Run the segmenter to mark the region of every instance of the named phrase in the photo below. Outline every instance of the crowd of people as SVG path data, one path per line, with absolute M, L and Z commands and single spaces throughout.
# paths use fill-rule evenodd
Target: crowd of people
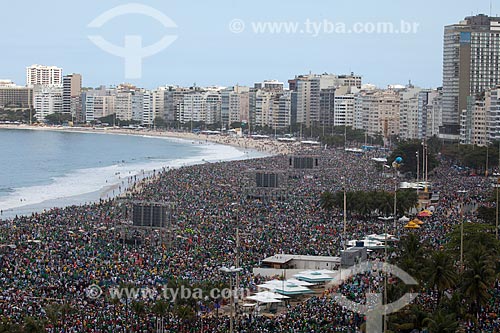
M 48 332 L 153 332 L 157 326 L 156 315 L 150 310 L 156 300 L 144 299 L 146 310 L 134 305 L 134 300 L 109 298 L 108 290 L 115 286 L 131 285 L 137 288 L 159 288 L 173 282 L 197 286 L 227 286 L 229 277 L 219 271 L 222 266 L 242 265 L 239 282 L 242 287 L 255 291 L 264 278 L 252 275 L 252 269 L 258 266 L 264 258 L 279 253 L 337 256 L 342 246 L 343 218 L 338 210 L 326 211 L 319 206 L 319 198 L 324 191 L 336 192 L 344 188 L 354 191 L 383 190 L 391 191 L 394 187 L 394 179 L 385 176 L 380 166 L 371 159 L 375 153 L 357 154 L 332 149 L 315 152 L 321 161 L 317 169 L 305 171 L 290 170 L 288 156 L 282 155 L 250 160 L 212 163 L 162 170 L 130 188 L 125 198 L 138 201 L 175 203 L 172 219 L 173 230 L 166 241 L 160 232 L 124 233 L 123 223 L 129 217 L 122 197 L 93 204 L 64 208 L 0 221 L 0 318 L 19 324 L 28 316 L 46 320 Z M 436 246 L 444 245 L 446 235 L 461 218 L 475 219 L 475 215 L 463 208 L 484 201 L 489 182 L 484 177 L 467 177 L 444 161 L 433 174 L 433 190 L 440 192 L 440 201 L 434 214 L 420 230 L 405 230 L 402 224 L 390 232 L 400 237 L 409 232 L 417 232 L 421 238 Z M 357 332 L 365 318 L 339 307 L 328 295 L 318 295 L 288 307 L 274 318 L 263 316 L 245 316 L 239 319 L 238 332 Z M 164 332 L 226 332 L 229 326 L 228 316 L 220 308 L 226 300 L 205 299 L 193 305 L 193 312 L 183 311 L 180 304 L 171 304 L 164 319 Z M 255 171 L 284 173 L 281 197 L 266 196 L 254 188 Z M 347 226 L 348 239 L 362 239 L 366 234 L 383 233 L 384 225 L 376 218 L 350 217 Z M 367 277 L 359 277 L 358 284 L 345 284 L 342 290 L 356 299 L 361 296 Z M 500 309 L 497 297 L 484 312 L 489 326 L 499 328 L 500 320 L 488 314 Z M 47 309 L 50 304 L 67 304 L 69 311 L 52 321 Z M 104 293 L 98 297 L 89 297 L 89 286 L 98 286 Z M 236 249 L 236 228 L 239 232 L 240 248 Z M 462 323 L 471 330 L 478 329 L 470 323 Z M 498 282 L 493 293 L 500 293 Z M 238 251 L 239 263 L 234 262 Z

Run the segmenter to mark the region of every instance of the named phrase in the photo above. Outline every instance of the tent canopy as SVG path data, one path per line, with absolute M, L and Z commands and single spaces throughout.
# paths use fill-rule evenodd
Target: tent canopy
M 249 296 L 245 299 L 249 300 L 253 300 L 258 302 L 259 303 L 266 303 L 264 304 L 271 303 L 279 303 L 283 301 L 275 298 L 270 298 L 262 296 L 254 295 L 253 296 Z

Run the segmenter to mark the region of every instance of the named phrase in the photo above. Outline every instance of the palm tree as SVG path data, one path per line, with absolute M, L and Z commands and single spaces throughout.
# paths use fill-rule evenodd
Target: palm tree
M 423 322 L 427 317 L 427 313 L 423 310 L 421 306 L 416 304 L 410 304 L 394 314 L 389 316 L 389 321 L 388 325 L 391 330 L 397 332 L 405 332 L 417 329 L 421 329 L 423 326 Z
M 331 211 L 336 205 L 335 199 L 334 195 L 330 192 L 328 191 L 326 191 L 322 193 L 320 197 L 320 207 L 325 210 L 327 211 Z
M 481 306 L 486 303 L 491 299 L 491 295 L 489 294 L 489 290 L 495 280 L 495 268 L 491 257 L 485 248 L 480 247 L 473 251 L 472 251 L 468 257 L 467 264 L 467 268 L 462 277 L 462 291 L 471 305 L 472 312 L 477 314 L 480 310 Z
M 67 316 L 73 313 L 74 312 L 74 308 L 68 303 L 64 302 L 66 303 L 61 304 L 59 309 L 60 309 L 61 318 L 62 320 L 62 324 L 63 328 L 66 328 L 66 322 Z
M 386 215 L 386 216 L 392 213 L 393 209 L 393 197 L 390 193 L 383 191 L 374 191 L 369 193 L 373 201 L 373 208 L 377 210 L 380 214 Z
M 122 302 L 120 298 L 116 297 L 112 297 L 110 300 L 110 302 L 113 306 L 113 312 L 114 322 L 117 323 L 117 319 L 119 311 L 120 304 L 122 304 Z
M 446 314 L 440 310 L 433 314 L 432 317 L 429 317 L 423 320 L 423 324 L 427 327 L 430 333 L 452 333 L 456 332 L 459 324 L 456 318 L 455 314 L 451 313 L 452 314 Z
M 154 304 L 152 308 L 152 312 L 154 313 L 156 317 L 157 323 L 162 320 L 167 313 L 169 308 L 169 304 L 165 301 L 161 299 L 158 299 Z
M 48 304 L 45 308 L 46 316 L 50 323 L 52 324 L 54 331 L 57 331 L 57 328 L 59 320 L 61 313 L 61 309 L 60 305 L 56 303 Z
M 426 273 L 428 285 L 438 291 L 437 300 L 437 305 L 439 305 L 442 295 L 444 291 L 455 286 L 457 282 L 458 277 L 454 266 L 453 261 L 450 255 L 443 251 L 435 251 L 431 256 L 430 260 L 425 273 Z
M 398 214 L 403 214 L 413 208 L 418 204 L 418 197 L 416 192 L 411 190 L 408 190 L 402 189 L 397 191 L 396 196 L 397 194 L 397 210 Z
M 40 333 L 45 332 L 45 326 L 42 320 L 36 319 L 32 317 L 25 317 L 24 322 L 24 327 L 23 332 L 26 333 Z
M 134 296 L 130 294 L 133 288 L 134 290 L 135 286 L 131 283 L 120 283 L 119 287 L 120 291 L 119 295 L 120 299 L 120 301 L 124 301 L 125 305 L 125 319 L 126 325 L 129 325 L 129 307 L 130 301 L 129 297 Z
M 374 210 L 373 203 L 373 198 L 371 194 L 372 192 L 357 191 L 355 192 L 346 192 L 348 210 L 354 211 L 361 215 L 366 216 L 370 214 Z
M 177 316 L 181 319 L 185 321 L 188 321 L 194 318 L 195 317 L 195 313 L 193 309 L 188 305 L 177 305 L 174 310 Z
M 401 239 L 399 243 L 399 253 L 398 266 L 409 274 L 415 278 L 420 278 L 422 274 L 422 270 L 425 265 L 425 257 L 424 259 L 425 250 L 416 234 L 412 233 Z
M 22 328 L 18 325 L 12 323 L 8 318 L 4 317 L 2 317 L 0 323 L 0 333 L 20 333 L 22 332 Z
M 133 310 L 136 315 L 136 319 L 137 327 L 141 327 L 141 317 L 146 311 L 145 303 L 142 301 L 133 301 L 131 305 L 132 310 Z

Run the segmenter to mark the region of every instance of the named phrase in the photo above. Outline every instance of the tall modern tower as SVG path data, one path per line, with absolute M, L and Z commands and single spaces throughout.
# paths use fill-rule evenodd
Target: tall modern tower
M 467 109 L 467 100 L 469 96 L 473 97 L 495 86 L 500 84 L 500 17 L 491 17 L 481 14 L 474 16 L 468 17 L 456 24 L 445 26 L 444 31 L 443 66 L 443 98 L 442 117 L 443 125 L 440 129 L 440 136 L 444 139 L 458 140 L 460 131 L 460 114 Z
M 82 86 L 82 76 L 79 74 L 71 74 L 63 76 L 63 101 L 62 112 L 67 114 L 77 115 L 79 100 L 81 94 Z

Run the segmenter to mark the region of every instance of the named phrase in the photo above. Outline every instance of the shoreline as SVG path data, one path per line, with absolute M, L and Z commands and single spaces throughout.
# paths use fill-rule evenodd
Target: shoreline
M 118 135 L 125 135 L 149 137 L 166 138 L 200 142 L 211 142 L 217 144 L 235 147 L 241 149 L 252 150 L 271 155 L 289 154 L 293 152 L 293 148 L 291 144 L 269 139 L 262 139 L 256 140 L 251 138 L 241 137 L 197 134 L 189 132 L 166 131 L 145 129 L 141 130 L 107 127 L 101 128 L 87 127 L 51 126 L 39 126 L 20 124 L 21 125 L 9 124 L 0 124 L 0 129 L 34 130 L 47 131 L 53 131 L 73 133 L 113 134 Z
M 116 129 L 98 130 L 91 128 L 45 127 L 17 125 L 5 125 L 1 124 L 0 129 L 25 130 L 36 130 L 75 133 L 100 134 L 123 135 L 179 140 L 185 143 L 197 144 L 201 147 L 214 146 L 228 146 L 241 152 L 241 155 L 237 157 L 231 156 L 226 157 L 217 155 L 207 158 L 206 153 L 213 149 L 208 148 L 194 161 L 187 161 L 178 166 L 172 166 L 166 160 L 164 168 L 174 168 L 186 165 L 192 165 L 209 162 L 213 162 L 239 160 L 277 155 L 284 152 L 276 150 L 275 145 L 252 144 L 253 139 L 243 138 L 228 138 L 224 137 L 216 138 L 210 136 L 206 139 L 205 136 L 188 133 L 164 132 L 154 132 L 138 131 L 123 129 Z M 16 216 L 27 216 L 33 213 L 39 213 L 54 208 L 62 208 L 74 205 L 83 205 L 116 198 L 132 190 L 143 181 L 153 174 L 153 169 L 151 170 L 137 170 L 137 179 L 118 191 L 119 183 L 113 184 L 103 184 L 100 188 L 90 192 L 56 198 L 5 209 L 0 216 L 1 220 L 11 219 Z

